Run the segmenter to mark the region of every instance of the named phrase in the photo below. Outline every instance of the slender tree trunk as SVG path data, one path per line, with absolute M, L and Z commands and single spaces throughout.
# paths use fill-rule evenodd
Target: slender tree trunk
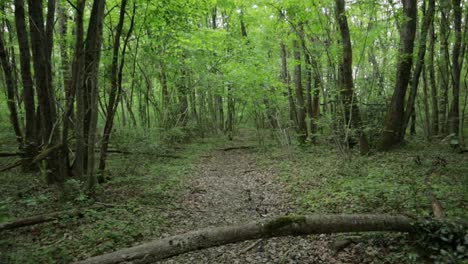
M 428 6 L 427 10 L 425 10 L 422 24 L 420 30 L 420 34 L 418 52 L 416 64 L 411 83 L 411 88 L 405 111 L 403 123 L 399 141 L 402 142 L 404 139 L 406 128 L 408 124 L 410 118 L 413 113 L 415 101 L 416 99 L 418 86 L 421 73 L 424 66 L 424 59 L 426 51 L 427 36 L 431 25 L 435 10 L 435 0 L 428 0 Z
M 97 179 L 95 172 L 95 149 L 94 151 L 97 131 L 98 105 L 98 84 L 99 64 L 101 52 L 102 37 L 105 1 L 106 0 L 94 0 L 89 23 L 85 48 L 85 67 L 84 90 L 87 94 L 88 106 L 87 110 L 89 119 L 84 121 L 85 137 L 86 143 L 87 161 L 86 165 L 87 183 L 88 192 L 93 195 Z
M 86 149 L 85 128 L 84 124 L 85 120 L 86 103 L 85 102 L 84 77 L 85 71 L 84 66 L 85 62 L 84 57 L 84 27 L 83 23 L 84 17 L 85 0 L 78 0 L 76 4 L 77 8 L 74 21 L 76 25 L 75 34 L 76 38 L 74 59 L 72 73 L 72 84 L 73 90 L 70 95 L 76 95 L 76 114 L 75 131 L 76 141 L 75 162 L 73 167 L 75 172 L 79 177 L 83 177 L 86 173 Z M 68 104 L 69 109 L 73 109 L 73 101 L 69 99 Z
M 448 38 L 449 40 L 449 32 L 446 30 L 449 29 L 449 25 L 448 18 L 450 11 L 449 1 L 442 1 L 440 4 L 440 13 L 441 17 L 440 28 L 440 58 L 438 63 L 439 67 L 440 85 L 440 93 L 441 93 L 439 110 L 440 120 L 440 130 L 441 134 L 447 134 L 447 124 L 448 102 L 448 90 L 451 83 L 450 72 L 449 68 L 450 66 L 450 60 Z
M 453 11 L 454 17 L 453 24 L 454 22 L 454 27 L 455 41 L 453 45 L 452 58 L 452 96 L 452 103 L 450 108 L 449 117 L 449 132 L 454 135 L 457 140 L 459 140 L 459 124 L 460 120 L 459 113 L 459 103 L 460 87 L 461 67 L 462 69 L 461 60 L 461 54 L 462 32 L 461 28 L 462 16 L 462 12 L 461 0 L 452 0 Z
M 288 71 L 286 46 L 283 41 L 280 44 L 281 53 L 282 71 L 282 80 L 286 87 L 289 106 L 289 114 L 290 120 L 292 125 L 297 126 L 297 120 L 296 107 L 293 96 L 290 84 L 290 79 L 291 79 Z
M 432 113 L 431 117 L 432 121 L 432 135 L 439 135 L 439 113 L 438 104 L 439 106 L 438 98 L 438 94 L 436 81 L 435 77 L 434 56 L 435 38 L 434 21 L 432 21 L 430 30 L 429 55 L 428 61 L 429 81 L 431 89 L 431 97 Z
M 19 48 L 21 75 L 23 87 L 23 96 L 25 111 L 25 124 L 24 143 L 23 147 L 24 153 L 24 159 L 23 168 L 29 171 L 33 171 L 37 170 L 37 165 L 32 163 L 32 159 L 37 155 L 38 138 L 36 127 L 36 118 L 33 80 L 31 72 L 31 59 L 28 32 L 26 26 L 24 3 L 24 0 L 15 0 L 15 18 L 16 30 Z
M 416 135 L 416 116 L 415 109 L 413 109 L 412 112 L 410 119 L 410 135 Z
M 424 128 L 426 132 L 426 136 L 428 140 L 431 138 L 432 134 L 430 122 L 429 103 L 427 75 L 427 73 L 425 69 L 423 69 L 423 92 L 424 98 L 423 96 L 424 110 L 424 118 L 425 124 Z
M 233 140 L 234 126 L 235 106 L 235 102 L 233 94 L 233 89 L 232 84 L 229 84 L 227 88 L 227 114 L 226 127 L 226 131 L 228 135 L 229 140 Z
M 7 96 L 7 104 L 10 114 L 10 122 L 14 130 L 15 136 L 20 148 L 22 147 L 23 143 L 23 135 L 21 130 L 20 123 L 18 117 L 18 113 L 17 104 L 15 99 L 15 95 L 17 90 L 16 80 L 15 79 L 13 65 L 12 67 L 11 62 L 10 56 L 7 51 L 4 39 L 4 31 L 3 26 L 0 29 L 0 63 L 3 69 L 4 76 L 5 80 Z
M 309 120 L 311 135 L 315 132 L 314 129 L 314 115 L 313 110 L 312 87 L 312 73 L 313 69 L 311 60 L 312 60 L 309 50 L 307 48 L 303 30 L 303 26 L 301 23 L 299 30 L 298 35 L 301 41 L 302 50 L 303 50 L 305 64 L 306 94 L 306 109 Z M 311 138 L 312 142 L 315 139 Z
M 357 99 L 354 90 L 352 67 L 352 50 L 351 41 L 347 19 L 345 12 L 345 0 L 336 0 L 336 16 L 339 26 L 343 50 L 341 69 L 342 76 L 341 77 L 341 92 L 345 109 L 345 121 L 347 126 L 352 125 L 358 132 L 360 151 L 363 155 L 369 152 L 368 140 L 363 127 L 360 112 L 357 103 Z
M 400 33 L 400 46 L 395 87 L 391 103 L 390 108 L 387 114 L 386 119 L 379 146 L 379 150 L 387 150 L 400 143 L 402 127 L 404 126 L 404 105 L 406 92 L 411 74 L 412 62 L 417 16 L 417 0 L 402 0 L 404 13 L 407 17 L 402 26 Z
M 179 115 L 178 122 L 180 122 L 182 127 L 184 127 L 187 125 L 188 119 L 189 108 L 188 103 L 188 83 L 187 85 L 188 76 L 187 72 L 184 68 L 181 72 L 181 73 L 178 86 L 179 104 Z
M 127 0 L 122 0 L 120 6 L 119 22 L 116 27 L 113 45 L 113 52 L 110 76 L 111 74 L 109 100 L 107 105 L 106 114 L 106 118 L 100 150 L 99 173 L 98 181 L 102 183 L 104 180 L 104 176 L 105 164 L 107 156 L 107 152 L 110 136 L 112 130 L 115 113 L 116 113 L 119 100 L 119 62 L 120 44 L 120 40 L 122 33 L 124 23 Z
M 297 110 L 298 130 L 300 143 L 304 143 L 306 140 L 308 135 L 307 131 L 306 116 L 306 109 L 303 90 L 302 85 L 302 74 L 301 59 L 299 42 L 296 40 L 293 41 L 294 51 L 294 59 L 295 61 L 294 74 L 295 90 L 296 94 Z
M 161 103 L 162 105 L 161 109 L 162 117 L 161 115 L 162 123 L 162 128 L 166 128 L 170 127 L 169 123 L 169 119 L 170 109 L 169 111 L 170 103 L 170 98 L 167 81 L 167 76 L 166 69 L 164 64 L 161 60 L 160 63 L 160 73 L 161 93 L 162 99 Z

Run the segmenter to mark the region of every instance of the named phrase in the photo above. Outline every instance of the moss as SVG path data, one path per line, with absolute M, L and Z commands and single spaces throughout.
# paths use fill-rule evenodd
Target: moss
M 283 216 L 269 222 L 265 224 L 264 229 L 266 233 L 270 234 L 274 233 L 279 230 L 278 229 L 296 224 L 302 224 L 306 222 L 306 220 L 304 216 Z

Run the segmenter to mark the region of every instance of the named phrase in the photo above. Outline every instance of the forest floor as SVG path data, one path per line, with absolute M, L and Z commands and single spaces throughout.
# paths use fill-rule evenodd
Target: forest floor
M 277 172 L 272 168 L 268 168 L 257 165 L 257 157 L 260 151 L 257 146 L 252 145 L 252 139 L 238 138 L 234 141 L 226 143 L 223 147 L 211 150 L 203 156 L 190 175 L 190 188 L 186 189 L 178 202 L 180 209 L 167 213 L 167 218 L 171 219 L 170 224 L 164 231 L 163 236 L 173 235 L 207 227 L 213 227 L 241 223 L 256 219 L 297 213 L 298 206 L 287 190 L 286 183 L 279 181 Z M 181 255 L 157 263 L 372 263 L 385 256 L 381 250 L 389 250 L 380 245 L 375 239 L 368 239 L 353 243 L 342 250 L 336 248 L 335 243 L 337 236 L 327 235 L 318 236 L 286 237 L 252 241 L 248 241 L 202 250 Z
M 25 174 L 15 169 L 0 174 L 0 222 L 51 212 L 82 208 L 83 214 L 79 217 L 64 217 L 53 222 L 2 232 L 0 240 L 0 263 L 67 263 L 157 239 L 201 228 L 236 224 L 262 218 L 288 214 L 335 213 L 377 213 L 402 214 L 419 217 L 430 216 L 430 202 L 425 193 L 429 184 L 444 207 L 448 217 L 467 218 L 468 200 L 468 156 L 450 152 L 445 146 L 414 140 L 403 148 L 387 153 L 373 153 L 367 157 L 361 157 L 352 151 L 347 157 L 325 142 L 315 146 L 281 146 L 266 134 L 243 130 L 231 142 L 222 137 L 212 137 L 196 140 L 190 143 L 163 145 L 151 130 L 144 133 L 130 131 L 114 135 L 114 148 L 128 154 L 113 153 L 109 159 L 108 182 L 99 186 L 96 197 L 90 199 L 84 194 L 81 180 L 69 179 L 62 188 L 47 185 L 40 174 Z M 365 234 L 342 234 L 276 238 L 238 243 L 188 253 L 159 262 L 161 263 L 422 263 L 404 234 L 369 233 Z M 14 141 L 10 140 L 6 145 L 14 146 Z

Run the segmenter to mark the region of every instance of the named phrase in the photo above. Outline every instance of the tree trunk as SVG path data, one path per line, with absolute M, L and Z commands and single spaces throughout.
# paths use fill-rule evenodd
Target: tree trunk
M 306 86 L 306 108 L 310 126 L 311 135 L 316 132 L 314 128 L 315 126 L 313 109 L 312 88 L 312 74 L 313 68 L 311 60 L 312 60 L 310 52 L 307 48 L 305 39 L 304 34 L 303 26 L 304 25 L 300 24 L 298 35 L 301 41 L 302 50 L 303 50 L 305 64 Z M 315 139 L 311 138 L 312 142 Z
M 79 177 L 83 177 L 86 172 L 86 152 L 85 125 L 84 127 L 86 106 L 85 99 L 85 93 L 83 84 L 84 82 L 84 62 L 85 64 L 84 55 L 84 27 L 83 22 L 84 16 L 85 0 L 78 0 L 76 6 L 77 8 L 75 16 L 75 23 L 76 27 L 75 32 L 76 39 L 75 44 L 75 51 L 72 72 L 72 79 L 71 86 L 73 90 L 70 95 L 76 97 L 76 109 L 75 132 L 76 140 L 75 145 L 75 161 L 73 167 L 74 171 Z M 68 112 L 73 108 L 73 98 L 67 98 L 68 104 Z M 64 129 L 68 129 L 65 125 Z
M 297 107 L 297 119 L 299 138 L 299 143 L 304 144 L 308 136 L 306 120 L 306 109 L 303 92 L 302 83 L 302 76 L 300 48 L 298 41 L 294 39 L 293 43 L 294 49 L 293 55 L 294 53 L 294 61 L 295 59 L 294 66 L 295 64 L 294 71 L 294 77 L 296 97 Z
M 295 104 L 290 85 L 290 76 L 288 71 L 286 46 L 285 46 L 284 42 L 281 42 L 280 45 L 281 52 L 282 72 L 282 80 L 286 87 L 289 106 L 289 115 L 291 123 L 293 126 L 297 126 L 297 121 L 296 108 Z
M 399 141 L 402 142 L 404 139 L 405 133 L 409 120 L 413 113 L 419 82 L 420 76 L 424 66 L 424 59 L 426 51 L 426 47 L 427 37 L 434 14 L 435 10 L 435 0 L 429 0 L 427 10 L 425 10 L 422 24 L 420 30 L 420 34 L 418 52 L 416 64 L 412 78 L 411 84 L 411 88 L 405 111 L 403 123 L 400 133 L 400 137 Z
M 355 232 L 385 231 L 400 232 L 409 232 L 414 230 L 413 221 L 405 216 L 377 215 L 310 215 L 308 216 L 282 216 L 274 218 L 255 221 L 240 225 L 232 226 L 209 228 L 203 229 L 169 237 L 133 247 L 124 249 L 76 262 L 76 264 L 90 264 L 133 263 L 153 263 L 160 260 L 185 253 L 197 250 L 254 239 L 287 236 L 297 236 L 313 234 Z
M 20 148 L 22 147 L 23 143 L 23 137 L 18 116 L 17 104 L 15 99 L 15 95 L 17 91 L 17 87 L 13 67 L 10 62 L 11 60 L 5 45 L 4 38 L 4 31 L 3 26 L 0 30 L 0 63 L 3 69 L 7 95 L 7 104 L 10 114 L 10 121 L 12 126 L 18 143 Z
M 459 113 L 459 101 L 461 69 L 461 48 L 462 38 L 461 23 L 462 19 L 461 10 L 462 12 L 461 0 L 452 0 L 453 11 L 454 15 L 454 27 L 455 41 L 453 45 L 452 58 L 452 103 L 450 108 L 449 117 L 449 132 L 454 135 L 457 140 L 459 140 L 459 124 L 460 120 Z
M 396 77 L 395 87 L 391 103 L 390 108 L 387 114 L 386 119 L 379 146 L 379 150 L 388 150 L 401 142 L 401 133 L 404 122 L 404 107 L 405 97 L 411 74 L 412 62 L 417 16 L 417 0 L 402 0 L 404 13 L 407 18 L 403 24 L 400 33 L 400 46 Z
M 23 169 L 30 171 L 35 171 L 38 167 L 30 162 L 37 155 L 38 149 L 38 139 L 36 127 L 36 118 L 34 94 L 34 90 L 31 69 L 31 61 L 28 32 L 26 26 L 24 3 L 24 0 L 15 0 L 15 18 L 16 30 L 19 47 L 19 51 L 21 74 L 23 89 L 23 94 L 25 113 L 25 128 L 23 148 L 24 154 L 24 158 Z
M 440 120 L 439 126 L 441 134 L 445 135 L 447 133 L 448 93 L 451 78 L 449 77 L 450 73 L 450 62 L 449 47 L 448 40 L 450 35 L 447 29 L 451 26 L 449 25 L 448 18 L 450 11 L 449 1 L 443 1 L 440 5 L 440 37 L 440 58 L 438 63 L 439 67 L 440 85 L 440 93 L 441 93 L 439 110 Z
M 432 135 L 432 134 L 430 122 L 429 103 L 428 86 L 427 77 L 427 73 L 425 69 L 423 69 L 423 96 L 424 118 L 425 124 L 424 128 L 426 132 L 426 136 L 429 141 Z
M 103 25 L 105 0 L 95 0 L 93 3 L 87 35 L 85 49 L 85 69 L 83 89 L 86 94 L 85 96 L 88 102 L 86 111 L 89 116 L 85 116 L 84 125 L 86 145 L 86 162 L 87 188 L 89 193 L 93 195 L 97 179 L 95 172 L 95 153 L 94 149 L 97 131 L 98 105 L 98 82 L 99 66 L 101 51 Z
M 229 140 L 233 140 L 234 126 L 235 106 L 234 96 L 233 95 L 233 89 L 232 84 L 228 84 L 227 91 L 227 114 L 226 127 L 226 131 L 228 135 Z
M 178 82 L 178 87 L 179 107 L 178 124 L 180 121 L 180 126 L 184 127 L 187 125 L 188 119 L 189 108 L 188 101 L 188 74 L 186 69 L 182 69 L 180 75 Z
M 430 31 L 429 56 L 428 61 L 429 81 L 431 89 L 431 95 L 432 113 L 431 117 L 432 123 L 431 125 L 432 129 L 432 135 L 439 135 L 439 123 L 438 94 L 436 81 L 435 77 L 434 56 L 435 38 L 434 21 L 432 21 Z
M 51 54 L 53 42 L 53 27 L 55 12 L 55 0 L 49 0 L 47 10 L 47 24 L 44 26 L 43 10 L 42 1 L 28 0 L 31 41 L 35 45 L 32 45 L 34 70 L 36 82 L 38 102 L 41 116 L 42 140 L 42 144 L 54 146 L 60 144 L 60 130 L 58 122 L 55 98 L 52 79 L 53 75 L 52 73 Z M 47 183 L 62 183 L 66 175 L 67 168 L 60 156 L 60 151 L 58 150 L 50 153 L 46 161 Z
M 111 66 L 110 79 L 110 87 L 109 100 L 107 105 L 105 126 L 104 128 L 100 151 L 99 170 L 99 182 L 104 182 L 104 176 L 105 164 L 107 156 L 107 152 L 110 136 L 112 130 L 115 113 L 116 113 L 119 101 L 119 62 L 120 44 L 120 40 L 124 23 L 127 0 L 122 0 L 120 6 L 119 22 L 116 27 L 115 32 L 113 47 L 113 53 Z M 133 23 L 133 17 L 132 20 Z
M 357 103 L 357 99 L 354 90 L 352 67 L 352 50 L 351 41 L 347 19 L 345 12 L 345 0 L 336 0 L 336 18 L 338 22 L 340 31 L 343 51 L 341 66 L 341 91 L 345 113 L 345 118 L 346 126 L 348 127 L 352 125 L 357 131 L 359 139 L 360 153 L 363 155 L 369 153 L 369 144 L 362 123 L 360 112 Z

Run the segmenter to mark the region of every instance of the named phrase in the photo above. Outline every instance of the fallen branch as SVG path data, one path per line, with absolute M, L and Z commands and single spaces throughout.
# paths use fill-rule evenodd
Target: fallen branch
M 22 161 L 20 160 L 18 161 L 17 161 L 1 169 L 0 168 L 0 172 L 2 172 L 12 169 L 21 165 L 22 163 Z
M 76 209 L 75 210 L 65 211 L 54 212 L 52 213 L 34 216 L 15 220 L 10 222 L 0 223 L 0 231 L 19 228 L 22 227 L 34 225 L 44 223 L 56 220 L 62 217 L 78 216 L 82 215 L 82 210 Z
M 239 254 L 244 254 L 252 249 L 263 241 L 263 239 L 260 239 L 256 241 L 249 246 L 240 251 Z
M 47 158 L 50 153 L 56 150 L 62 146 L 59 144 L 48 148 L 46 148 L 36 156 L 35 156 L 31 162 L 31 164 L 34 164 L 41 161 L 46 158 Z M 19 160 L 15 162 L 1 169 L 0 168 L 0 172 L 3 172 L 8 170 L 19 166 L 22 164 L 22 160 Z
M 182 158 L 182 156 L 171 154 L 152 153 L 150 152 L 134 152 L 118 150 L 109 150 L 106 152 L 110 153 L 125 154 L 129 154 L 146 155 L 150 155 L 156 157 L 173 158 L 175 159 Z
M 306 216 L 285 216 L 255 221 L 235 226 L 231 226 L 203 229 L 169 237 L 154 241 L 134 247 L 122 249 L 114 252 L 90 258 L 76 263 L 77 264 L 91 264 L 132 263 L 152 263 L 164 259 L 192 251 L 233 243 L 249 240 L 274 237 L 329 233 L 356 232 L 381 231 L 408 232 L 413 230 L 413 225 L 414 221 L 407 217 L 403 216 L 381 215 L 310 215 Z
M 257 147 L 253 146 L 236 146 L 232 147 L 228 147 L 220 149 L 220 150 L 225 151 L 237 150 L 244 149 L 254 149 Z
M 17 156 L 21 156 L 22 154 L 23 153 L 15 152 L 11 153 L 7 153 L 3 152 L 5 153 L 0 153 L 0 157 L 8 157 Z

